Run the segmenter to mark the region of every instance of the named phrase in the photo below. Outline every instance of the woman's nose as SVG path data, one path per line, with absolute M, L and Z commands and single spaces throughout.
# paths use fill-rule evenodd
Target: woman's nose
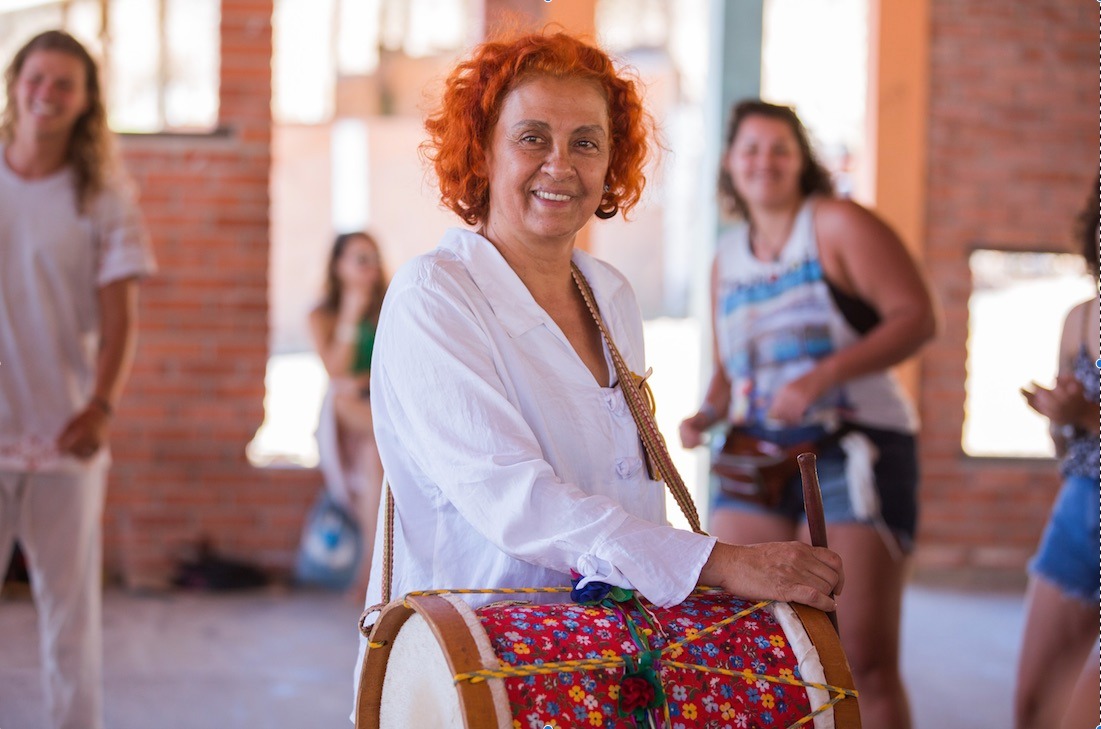
M 552 145 L 543 164 L 543 170 L 554 179 L 563 179 L 572 173 L 573 167 L 566 149 L 563 145 Z
M 55 86 L 47 82 L 43 82 L 32 87 L 32 96 L 38 99 L 49 102 L 54 100 L 57 95 L 57 90 Z

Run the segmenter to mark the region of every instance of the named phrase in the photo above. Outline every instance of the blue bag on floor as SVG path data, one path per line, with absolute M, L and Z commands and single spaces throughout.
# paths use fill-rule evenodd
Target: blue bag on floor
M 362 558 L 363 542 L 361 530 L 354 516 L 323 489 L 309 512 L 302 534 L 296 565 L 295 576 L 298 583 L 340 590 L 350 587 L 358 571 Z

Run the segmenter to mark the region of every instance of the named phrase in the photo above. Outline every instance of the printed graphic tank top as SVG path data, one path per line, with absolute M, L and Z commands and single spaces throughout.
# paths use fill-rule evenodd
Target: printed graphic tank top
M 814 198 L 809 198 L 798 212 L 789 238 L 776 262 L 764 262 L 754 256 L 750 247 L 748 223 L 739 224 L 720 236 L 716 255 L 717 283 L 714 317 L 720 361 L 732 385 L 730 417 L 731 423 L 767 427 L 771 426 L 766 416 L 773 398 L 780 387 L 810 371 L 818 361 L 858 340 L 860 335 L 842 315 L 824 278 L 813 224 Z M 890 372 L 879 372 L 855 378 L 827 392 L 808 409 L 805 425 L 833 423 L 837 420 L 908 433 L 917 431 L 917 415 Z
M 1067 439 L 1065 453 L 1061 463 L 1061 471 L 1064 476 L 1081 476 L 1095 479 L 1099 478 L 1099 468 L 1101 468 L 1101 446 L 1098 436 L 1076 428 L 1074 435 Z M 1096 402 L 1101 394 L 1101 376 L 1094 359 L 1089 356 L 1084 345 L 1076 354 L 1073 365 L 1073 374 L 1082 386 L 1084 397 L 1088 400 Z

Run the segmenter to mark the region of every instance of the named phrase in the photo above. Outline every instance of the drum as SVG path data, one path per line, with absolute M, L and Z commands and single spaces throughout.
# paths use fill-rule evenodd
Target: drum
M 578 727 L 621 729 L 648 727 L 770 729 L 792 727 L 859 729 L 860 719 L 851 674 L 836 633 L 825 613 L 805 606 L 778 602 L 747 602 L 704 587 L 673 608 L 658 608 L 636 599 L 619 605 L 500 603 L 473 609 L 457 595 L 442 591 L 412 594 L 385 607 L 373 629 L 360 683 L 356 721 L 358 729 L 429 727 L 456 729 L 534 729 Z

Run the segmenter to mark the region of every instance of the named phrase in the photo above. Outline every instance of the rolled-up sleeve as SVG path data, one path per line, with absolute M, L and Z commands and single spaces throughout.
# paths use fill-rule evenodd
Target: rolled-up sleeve
M 101 287 L 121 279 L 133 277 L 144 277 L 155 272 L 156 266 L 148 234 L 132 191 L 129 187 L 118 183 L 106 189 L 96 198 L 97 258 L 96 284 Z

